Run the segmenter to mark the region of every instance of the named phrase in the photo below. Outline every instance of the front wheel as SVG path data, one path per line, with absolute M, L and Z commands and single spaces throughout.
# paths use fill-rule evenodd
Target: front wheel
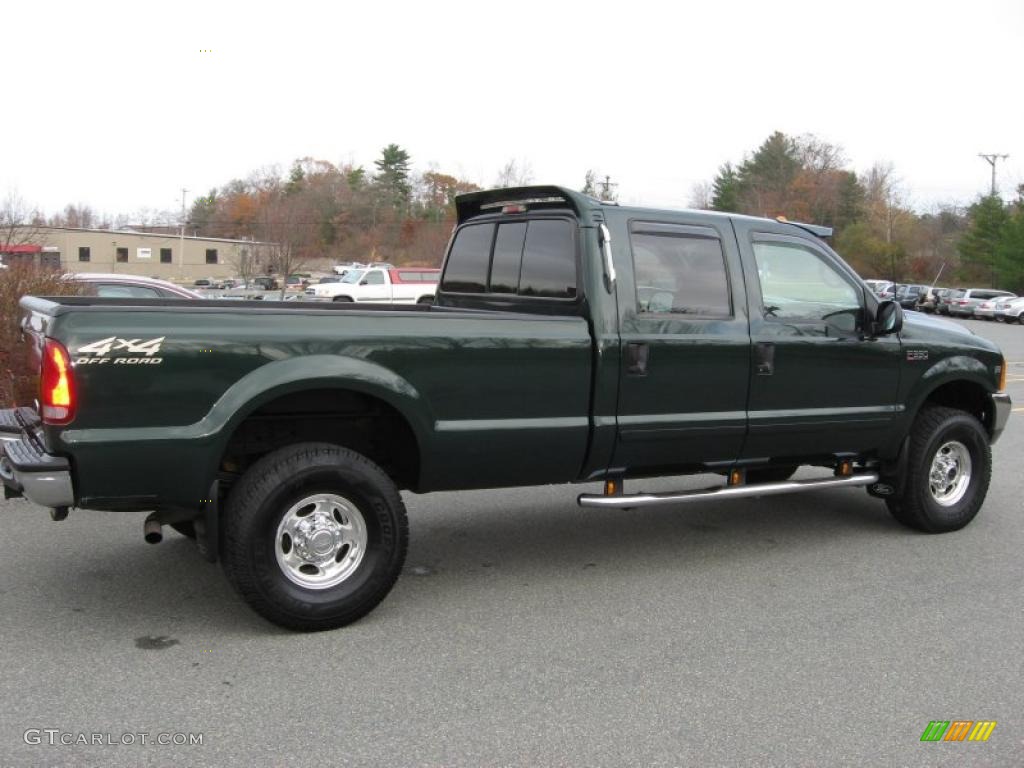
M 305 631 L 331 629 L 351 623 L 372 610 L 389 592 L 402 569 L 408 541 L 408 527 L 405 509 L 395 485 L 380 468 L 358 453 L 331 444 L 305 443 L 283 448 L 255 462 L 232 490 L 225 508 L 223 565 L 229 581 L 254 610 L 281 627 Z
M 885 501 L 896 520 L 907 526 L 930 533 L 948 532 L 963 528 L 976 516 L 986 496 L 991 476 L 991 452 L 987 433 L 975 417 L 962 411 L 945 407 L 929 406 L 922 409 L 914 423 L 910 441 L 906 474 L 901 483 L 902 495 Z

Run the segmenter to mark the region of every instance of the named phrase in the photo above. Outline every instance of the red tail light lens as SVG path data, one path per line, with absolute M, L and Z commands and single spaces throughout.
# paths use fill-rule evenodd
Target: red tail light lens
M 59 342 L 47 337 L 44 347 L 40 380 L 40 392 L 41 416 L 44 423 L 54 425 L 68 424 L 74 419 L 77 405 L 77 396 L 73 371 L 67 349 Z

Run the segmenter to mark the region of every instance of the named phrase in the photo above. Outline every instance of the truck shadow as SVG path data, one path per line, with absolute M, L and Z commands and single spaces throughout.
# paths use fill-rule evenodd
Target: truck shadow
M 571 501 L 553 500 L 563 492 L 544 490 L 554 498 L 548 504 L 502 503 L 500 510 L 482 493 L 478 511 L 471 511 L 472 499 L 457 500 L 462 513 L 445 504 L 459 499 L 453 495 L 410 498 L 411 539 L 406 569 L 408 575 L 468 574 L 490 569 L 556 580 L 562 571 L 613 563 L 618 570 L 695 569 L 710 560 L 738 564 L 762 561 L 766 564 L 793 551 L 809 552 L 837 546 L 844 548 L 877 547 L 880 540 L 915 534 L 893 521 L 882 501 L 870 499 L 862 492 L 819 492 L 790 497 L 770 497 L 623 511 L 576 508 Z
M 416 584 L 429 589 L 432 601 L 458 600 L 486 575 L 500 579 L 527 576 L 534 585 L 548 582 L 554 590 L 567 575 L 586 569 L 614 570 L 625 578 L 676 577 L 714 565 L 770 567 L 798 552 L 804 557 L 821 548 L 877 548 L 882 541 L 913 534 L 892 521 L 882 503 L 857 492 L 829 492 L 629 511 L 584 510 L 574 506 L 575 488 L 561 487 L 407 497 L 412 536 L 405 570 L 393 595 L 385 602 L 401 614 L 401 602 L 422 597 Z M 79 625 L 122 623 L 153 636 L 215 635 L 219 637 L 289 634 L 255 615 L 232 590 L 219 567 L 203 561 L 192 542 L 168 530 L 162 544 L 149 548 L 127 532 L 126 521 L 97 513 L 78 513 L 91 516 L 112 534 L 66 545 L 75 558 L 46 576 L 50 610 Z M 358 623 L 368 628 L 397 614 L 379 609 Z M 8 587 L 30 593 L 34 588 L 28 583 Z

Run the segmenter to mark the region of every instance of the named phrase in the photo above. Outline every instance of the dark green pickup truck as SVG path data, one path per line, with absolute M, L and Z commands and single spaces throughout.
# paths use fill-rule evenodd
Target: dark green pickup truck
M 71 508 L 154 512 L 145 521 L 146 539 L 158 542 L 165 524 L 195 538 L 205 557 L 221 560 L 230 581 L 255 610 L 280 625 L 300 629 L 336 628 L 362 616 L 384 598 L 402 569 L 408 524 L 398 489 L 421 492 L 603 480 L 604 492 L 579 496 L 581 505 L 626 508 L 856 485 L 883 499 L 899 522 L 932 533 L 966 526 L 984 502 L 991 471 L 990 445 L 1005 427 L 1011 400 L 1002 392 L 1006 364 L 997 347 L 956 325 L 882 303 L 824 242 L 824 228 L 733 215 L 620 207 L 556 187 L 529 187 L 463 195 L 435 302 L 428 306 L 25 297 L 22 302 L 26 343 L 41 374 L 38 406 L 0 412 L 1 473 L 8 495 L 24 495 L 62 519 Z M 708 490 L 661 494 L 627 493 L 624 479 L 710 472 L 725 478 Z M 832 468 L 834 473 L 814 480 L 789 480 L 800 464 Z

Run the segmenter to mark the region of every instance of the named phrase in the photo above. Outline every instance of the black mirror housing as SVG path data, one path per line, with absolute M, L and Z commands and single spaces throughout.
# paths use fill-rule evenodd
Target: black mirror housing
M 893 300 L 887 300 L 879 303 L 873 324 L 873 336 L 881 336 L 899 333 L 903 326 L 903 310 L 899 303 Z

